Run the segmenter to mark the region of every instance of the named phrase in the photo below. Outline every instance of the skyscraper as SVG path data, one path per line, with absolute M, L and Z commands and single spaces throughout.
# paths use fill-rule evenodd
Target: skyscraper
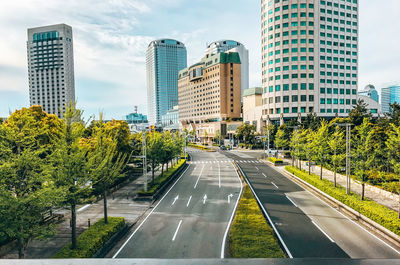
M 379 102 L 379 95 L 377 91 L 374 86 L 370 84 L 365 87 L 364 90 L 359 91 L 358 94 L 360 96 L 366 96 L 376 101 L 377 102 Z
M 73 55 L 73 45 L 72 28 L 64 24 L 53 25 L 28 29 L 27 53 L 28 57 L 29 89 L 30 101 L 30 105 L 41 105 L 45 111 L 52 114 L 57 114 L 60 118 L 65 110 L 65 105 L 75 100 L 74 62 Z
M 241 92 L 243 96 L 245 90 L 249 88 L 249 52 L 244 45 L 236 41 L 230 40 L 222 40 L 211 43 L 207 46 L 206 53 L 210 55 L 217 54 L 223 52 L 236 52 L 239 54 L 241 63 L 241 75 L 242 73 L 241 80 L 242 84 L 241 85 Z
M 149 123 L 152 124 L 161 125 L 163 115 L 167 114 L 168 110 L 171 110 L 178 105 L 178 74 L 180 70 L 187 67 L 187 53 L 185 45 L 179 41 L 168 39 L 159 39 L 151 42 L 148 47 L 146 57 L 147 84 L 148 98 L 148 111 Z
M 286 0 L 262 0 L 262 80 L 264 92 L 263 99 L 264 108 L 263 113 L 264 119 L 281 123 L 291 119 L 299 119 L 313 112 L 322 117 L 347 116 L 357 99 L 358 67 L 358 0 L 314 0 L 308 1 Z
M 399 103 L 400 105 L 400 86 L 394 85 L 395 86 L 391 86 L 384 88 L 382 88 L 381 93 L 381 102 L 382 112 L 385 113 L 389 113 L 390 111 L 390 104 Z

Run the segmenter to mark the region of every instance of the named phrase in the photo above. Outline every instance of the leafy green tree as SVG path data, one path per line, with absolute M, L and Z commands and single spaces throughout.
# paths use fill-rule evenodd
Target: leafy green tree
M 394 104 L 390 104 L 390 111 L 386 116 L 389 120 L 389 122 L 394 124 L 398 126 L 400 125 L 400 104 L 396 102 Z
M 345 150 L 346 148 L 346 143 L 344 133 L 339 127 L 340 126 L 335 126 L 335 131 L 329 138 L 328 144 L 330 148 L 332 153 L 333 153 L 331 158 L 334 169 L 334 185 L 336 188 L 337 184 L 336 177 L 338 169 L 339 166 L 340 168 L 343 164 L 343 162 L 346 158 Z
M 252 125 L 250 125 L 245 123 L 243 124 L 237 128 L 236 135 L 236 136 L 238 139 L 242 139 L 245 144 L 249 143 L 250 145 L 254 139 L 255 131 L 255 127 Z
M 275 145 L 278 150 L 284 150 L 288 148 L 289 146 L 290 141 L 290 137 L 285 125 L 283 125 L 279 127 L 275 136 Z
M 222 138 L 221 131 L 219 130 L 217 130 L 215 136 L 215 141 L 216 141 L 215 143 L 220 145 L 222 140 Z
M 400 183 L 400 125 L 397 125 L 391 124 L 392 129 L 389 133 L 389 136 L 386 142 L 387 149 L 389 153 L 390 162 L 393 167 L 395 173 L 397 174 L 398 178 L 398 182 Z M 397 186 L 396 184 L 398 195 L 399 193 L 399 204 L 400 202 L 400 185 L 399 183 Z M 400 203 L 399 205 L 399 219 L 400 217 Z
M 370 167 L 380 171 L 388 171 L 390 164 L 386 144 L 388 137 L 389 132 L 391 128 L 385 125 L 383 126 L 379 124 L 370 124 L 370 133 L 367 139 L 367 147 L 369 148 L 368 165 Z
M 352 154 L 354 169 L 355 176 L 362 182 L 362 190 L 361 199 L 364 200 L 365 190 L 365 184 L 368 180 L 367 171 L 369 168 L 369 163 L 368 159 L 370 154 L 370 149 L 368 145 L 369 138 L 371 137 L 371 125 L 368 118 L 365 118 L 362 124 L 355 128 L 354 141 L 354 147 L 352 150 Z
M 128 155 L 131 153 L 130 138 L 131 133 L 130 132 L 129 126 L 126 121 L 114 120 L 111 121 L 106 123 L 104 128 L 107 134 L 108 135 L 112 136 L 115 141 L 117 144 L 117 151 L 124 154 Z
M 155 170 L 156 166 L 161 162 L 161 158 L 164 156 L 163 141 L 161 133 L 155 132 L 148 134 L 147 145 L 147 158 L 151 166 L 152 174 L 152 182 L 154 185 Z
M 369 111 L 367 107 L 367 104 L 361 99 L 360 98 L 357 102 L 357 104 L 352 107 L 354 108 L 350 111 L 349 116 L 350 121 L 353 125 L 358 126 L 362 124 L 364 119 L 368 119 L 369 121 L 372 117 L 372 115 Z
M 303 129 L 310 129 L 316 131 L 319 127 L 322 120 L 320 120 L 322 119 L 315 114 L 317 113 L 311 113 L 307 115 L 305 119 L 301 124 Z
M 297 159 L 300 170 L 301 170 L 301 160 L 305 155 L 305 150 L 307 142 L 307 131 L 298 130 L 294 130 L 292 136 L 290 143 L 292 157 Z
M 319 163 L 321 168 L 320 171 L 320 178 L 322 181 L 323 165 L 325 164 L 329 150 L 328 142 L 329 136 L 328 123 L 324 120 L 323 120 L 320 127 L 312 136 L 310 147 L 313 149 L 313 160 Z

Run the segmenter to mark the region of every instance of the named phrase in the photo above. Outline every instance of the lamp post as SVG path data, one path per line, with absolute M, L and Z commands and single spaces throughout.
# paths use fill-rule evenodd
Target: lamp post
M 346 127 L 346 193 L 349 195 L 351 192 L 351 180 L 350 176 L 351 172 L 351 167 L 350 160 L 351 154 L 350 156 L 351 150 L 351 128 L 352 124 L 348 123 L 340 124 L 341 123 L 336 123 L 333 125 L 339 126 Z

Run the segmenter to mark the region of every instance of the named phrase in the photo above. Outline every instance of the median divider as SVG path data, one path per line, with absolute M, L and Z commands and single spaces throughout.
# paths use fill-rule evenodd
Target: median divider
M 281 172 L 293 181 L 312 193 L 317 197 L 321 199 L 329 205 L 346 215 L 353 219 L 357 220 L 361 225 L 378 235 L 398 248 L 400 248 L 400 236 L 374 221 L 347 205 L 314 186 L 301 178 L 297 176 L 293 173 L 299 173 L 300 172 L 307 175 L 309 174 L 298 169 L 290 167 L 285 167 L 287 168 Z M 395 218 L 390 226 L 396 229 L 397 232 L 400 233 L 399 219 Z M 380 218 L 383 223 L 388 221 L 383 218 L 376 216 L 376 218 Z M 383 207 L 385 206 L 377 205 L 377 207 Z M 389 211 L 394 212 L 388 209 L 387 210 L 389 216 Z M 339 188 L 335 188 L 339 193 Z M 370 202 L 376 204 L 378 203 L 372 202 Z M 351 195 L 345 195 L 348 196 L 353 196 Z M 320 184 L 324 185 L 325 183 Z M 318 181 L 319 179 L 317 175 Z M 292 172 L 288 171 L 291 170 Z

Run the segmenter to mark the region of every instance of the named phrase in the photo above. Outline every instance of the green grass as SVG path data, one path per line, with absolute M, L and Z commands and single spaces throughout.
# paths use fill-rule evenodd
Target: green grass
M 323 179 L 322 182 L 319 178 L 319 176 L 312 174 L 310 175 L 306 172 L 298 169 L 291 166 L 286 166 L 285 169 L 289 172 L 293 174 L 307 182 L 313 186 L 329 195 L 339 201 L 350 207 L 363 215 L 379 224 L 398 235 L 400 235 L 400 220 L 398 216 L 398 213 L 384 206 L 379 204 L 374 201 L 366 199 L 367 200 L 362 201 L 359 195 L 355 194 L 347 195 L 345 188 L 339 186 L 335 188 L 333 183 L 328 180 Z
M 252 193 L 250 188 L 246 185 L 238 206 L 236 215 L 229 233 L 229 247 L 232 258 L 284 258 L 285 256 L 279 245 L 272 228 L 267 223 Z
M 101 249 L 106 242 L 124 226 L 125 222 L 124 217 L 108 217 L 108 224 L 104 224 L 104 219 L 102 219 L 97 222 L 85 231 L 78 237 L 77 242 L 78 247 L 74 250 L 71 249 L 72 243 L 70 243 L 58 252 L 53 258 L 92 258 L 94 254 Z
M 269 157 L 268 160 L 276 165 L 281 164 L 283 164 L 283 160 L 281 159 L 280 159 L 273 157 Z
M 155 179 L 154 183 L 150 184 L 148 188 L 148 191 L 146 192 L 143 190 L 139 191 L 137 195 L 144 196 L 151 196 L 155 194 L 173 175 L 174 173 L 186 164 L 186 160 L 182 159 L 182 160 L 175 165 L 175 166 L 170 168 L 161 175 Z

